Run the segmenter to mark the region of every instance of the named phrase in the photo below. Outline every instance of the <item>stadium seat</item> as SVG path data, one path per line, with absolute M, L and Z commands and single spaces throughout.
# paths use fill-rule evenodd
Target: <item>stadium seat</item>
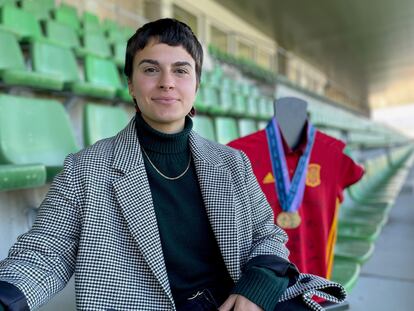
M 5 5 L 16 5 L 16 0 L 0 0 L 0 7 L 4 6 Z
M 335 282 L 339 283 L 344 286 L 344 287 L 348 293 L 352 290 L 355 285 L 360 273 L 360 264 L 346 260 L 342 260 L 336 257 L 334 260 L 332 273 L 331 280 Z
M 238 125 L 240 137 L 246 136 L 257 131 L 257 127 L 256 122 L 252 119 L 239 119 L 238 121 Z
M 135 32 L 137 30 L 130 27 L 126 26 L 125 27 L 121 27 L 121 30 L 123 35 L 126 40 L 127 41 Z
M 216 103 L 218 102 L 218 96 L 217 89 L 209 87 L 209 86 L 202 82 L 199 87 L 196 98 L 195 103 L 195 107 L 198 111 L 203 113 L 208 112 L 210 107 Z
M 113 47 L 113 54 L 112 52 L 113 57 L 112 57 L 116 65 L 122 68 L 123 68 L 125 63 L 126 47 L 126 41 L 124 42 L 116 42 L 112 45 Z
M 105 58 L 111 57 L 111 52 L 110 47 L 106 39 L 102 33 L 96 32 L 85 32 L 82 37 L 82 43 L 83 43 L 81 47 L 74 49 L 79 56 L 92 55 Z
M 0 31 L 0 76 L 4 83 L 10 85 L 14 85 L 27 86 L 47 89 L 60 90 L 63 86 L 63 81 L 56 79 L 56 77 L 49 74 L 29 71 L 26 67 L 22 52 L 16 38 L 13 34 L 6 31 Z
M 216 137 L 214 129 L 214 125 L 212 120 L 210 117 L 201 115 L 196 115 L 193 119 L 193 130 L 203 137 L 213 141 L 216 141 Z
M 96 15 L 90 12 L 85 11 L 82 16 L 82 30 L 84 33 L 87 32 L 96 32 L 103 33 L 99 19 Z
M 46 182 L 46 167 L 42 164 L 30 164 L 22 165 L 0 164 L 0 191 L 4 191 L 37 187 L 44 185 Z M 1 136 L 0 138 L 0 145 L 1 143 Z
M 33 14 L 37 20 L 46 20 L 51 18 L 50 12 L 54 7 L 54 1 L 52 0 L 22 0 L 21 5 L 22 9 L 29 12 Z
M 368 241 L 369 242 L 374 242 L 378 237 L 381 231 L 379 226 L 371 224 L 367 224 L 347 222 L 346 220 L 341 220 L 338 222 L 338 226 L 337 239 L 340 240 L 351 239 Z
M 218 90 L 218 101 L 213 104 L 209 106 L 209 112 L 214 115 L 221 116 L 225 116 L 231 114 L 232 110 L 234 107 L 232 90 L 231 89 L 231 80 L 227 78 L 223 78 L 221 81 L 221 86 Z
M 85 66 L 84 66 L 86 81 L 88 83 L 96 88 L 95 96 L 107 98 L 114 98 L 116 95 L 124 100 L 130 101 L 130 96 L 127 88 L 122 85 L 120 77 L 115 63 L 110 60 L 89 55 L 87 55 L 85 59 Z
M 373 253 L 374 249 L 374 244 L 370 242 L 366 241 L 358 240 L 339 240 L 338 238 L 335 248 L 334 252 L 335 260 L 338 259 L 347 260 L 361 264 L 363 264 L 370 258 Z
M 23 10 L 12 5 L 6 5 L 1 8 L 0 25 L 0 29 L 6 29 L 14 33 L 21 40 L 26 40 L 34 38 L 38 38 L 38 39 L 43 37 L 40 25 L 38 21 L 35 16 L 31 13 Z
M 75 7 L 62 3 L 60 6 L 53 11 L 54 19 L 59 22 L 64 24 L 72 28 L 77 32 L 81 30 L 81 24 Z
M 102 26 L 105 31 L 112 30 L 118 31 L 120 28 L 120 27 L 116 21 L 109 19 L 104 19 L 102 23 Z
M 258 121 L 257 124 L 258 130 L 260 130 L 265 129 L 268 123 L 268 121 Z M 269 119 L 270 121 L 270 118 Z
M 108 42 L 113 43 L 123 42 L 126 46 L 126 43 L 129 38 L 126 38 L 123 32 L 118 29 L 109 29 L 106 31 L 106 35 Z
M 45 28 L 45 35 L 50 42 L 61 45 L 68 48 L 75 48 L 75 49 L 80 47 L 80 41 L 78 35 L 74 29 L 66 25 L 61 23 L 54 20 L 49 20 L 44 22 Z
M 110 106 L 88 103 L 84 106 L 84 113 L 83 117 L 84 123 L 83 131 L 84 135 L 84 143 L 86 146 L 91 145 L 99 140 L 110 137 L 115 135 L 126 126 L 129 120 L 128 114 L 122 108 Z
M 233 96 L 233 106 L 232 111 L 233 115 L 240 117 L 249 117 L 249 116 L 246 110 L 247 110 L 247 97 L 239 93 L 234 93 Z
M 0 125 L 0 147 L 1 163 L 14 165 L 43 164 L 46 168 L 48 182 L 62 169 L 63 162 L 67 154 L 75 152 L 79 150 L 71 126 L 69 118 L 65 111 L 64 107 L 58 102 L 54 100 L 43 99 L 6 95 L 0 95 L 0 116 L 1 120 Z
M 214 121 L 217 138 L 217 141 L 222 144 L 226 144 L 235 139 L 239 137 L 238 129 L 237 127 L 237 123 L 235 119 L 230 117 L 216 117 Z

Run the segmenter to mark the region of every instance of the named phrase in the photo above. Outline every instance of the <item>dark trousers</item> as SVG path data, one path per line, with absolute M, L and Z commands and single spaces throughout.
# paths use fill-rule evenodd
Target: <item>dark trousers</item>
M 188 300 L 187 301 L 177 305 L 177 311 L 217 311 L 222 302 L 218 303 L 215 298 L 209 290 L 205 290 L 198 293 Z M 307 311 L 312 310 L 304 304 L 300 297 L 298 297 L 293 299 L 279 303 L 276 306 L 275 311 Z

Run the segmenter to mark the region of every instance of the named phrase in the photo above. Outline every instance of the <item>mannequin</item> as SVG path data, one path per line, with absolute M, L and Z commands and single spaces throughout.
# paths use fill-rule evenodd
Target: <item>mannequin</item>
M 258 182 L 274 212 L 275 223 L 285 230 L 289 237 L 287 246 L 291 252 L 290 259 L 302 272 L 314 274 L 329 278 L 332 271 L 333 256 L 336 234 L 336 219 L 337 209 L 343 198 L 343 190 L 350 185 L 358 181 L 362 177 L 363 169 L 343 152 L 345 143 L 312 128 L 311 122 L 308 123 L 307 102 L 299 98 L 291 97 L 283 97 L 275 101 L 274 106 L 275 111 L 274 118 L 280 131 L 274 130 L 273 117 L 265 129 L 230 142 L 229 146 L 244 151 L 251 161 L 253 170 Z M 300 177 L 296 179 L 294 189 L 304 189 L 303 195 L 297 190 L 287 193 L 282 200 L 279 199 L 278 188 L 281 184 L 277 182 L 286 179 L 286 172 L 291 183 L 297 172 Z M 284 154 L 287 168 L 282 174 L 274 169 L 275 165 L 273 161 L 278 159 L 281 150 Z M 275 132 L 280 132 L 284 139 L 283 151 L 278 142 L 273 139 Z M 311 148 L 308 161 L 306 154 L 307 147 Z M 277 167 L 285 166 L 278 162 Z M 291 204 L 300 201 L 299 205 Z M 290 200 L 286 198 L 291 195 Z
M 277 99 L 274 104 L 275 117 L 278 124 L 288 146 L 293 150 L 299 145 L 307 119 L 307 102 L 301 99 L 294 97 L 282 97 L 284 98 Z

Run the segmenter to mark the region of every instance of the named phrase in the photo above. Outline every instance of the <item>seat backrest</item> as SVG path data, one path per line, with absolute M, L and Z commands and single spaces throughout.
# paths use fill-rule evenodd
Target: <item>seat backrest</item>
M 71 49 L 65 47 L 42 41 L 33 41 L 31 44 L 31 51 L 33 70 L 37 72 L 55 76 L 61 78 L 65 82 L 70 82 L 79 81 L 80 77 L 76 59 Z
M 24 60 L 23 55 L 15 35 L 7 31 L 0 30 L 0 70 L 7 69 L 17 69 L 24 70 L 25 68 Z
M 53 20 L 49 20 L 45 22 L 45 34 L 48 39 L 53 42 L 66 47 L 71 48 L 75 48 L 80 46 L 79 37 L 74 29 L 69 26 Z
M 16 0 L 0 0 L 0 7 L 6 5 L 11 4 L 9 5 L 14 5 L 16 4 Z
M 50 18 L 50 11 L 53 9 L 54 5 L 51 6 L 50 1 L 40 0 L 23 0 L 25 1 L 21 1 L 21 5 L 22 9 L 31 13 L 35 16 L 36 19 L 41 20 L 45 20 Z
M 69 118 L 62 104 L 54 100 L 23 97 L 7 95 L 2 94 L 0 97 L 0 163 L 17 164 L 44 163 L 47 166 L 61 166 L 67 154 L 75 152 L 79 150 L 77 146 Z
M 216 117 L 215 120 L 215 126 L 217 138 L 217 141 L 222 144 L 226 144 L 235 139 L 239 137 L 238 129 L 236 120 L 234 118 L 226 117 Z
M 258 130 L 257 127 L 256 122 L 252 119 L 239 119 L 238 121 L 239 133 L 241 137 L 246 136 L 257 131 Z
M 11 31 L 20 37 L 24 39 L 31 38 L 42 38 L 42 33 L 40 25 L 35 16 L 31 13 L 18 8 L 12 5 L 5 5 L 1 11 L 1 22 L 2 27 Z
M 113 58 L 117 65 L 123 66 L 125 62 L 126 46 L 127 43 L 125 42 L 117 42 L 113 44 Z
M 55 9 L 54 14 L 55 20 L 69 26 L 77 31 L 81 29 L 81 24 L 75 7 L 65 4 L 60 4 L 62 5 Z
M 214 129 L 214 124 L 211 118 L 207 116 L 201 115 L 196 115 L 193 119 L 193 128 L 195 132 L 196 132 L 203 137 L 213 141 L 216 141 L 216 137 Z
M 119 31 L 120 29 L 120 27 L 116 21 L 109 19 L 104 19 L 102 23 L 102 26 L 105 31 L 112 30 Z
M 120 78 L 116 65 L 110 60 L 89 55 L 85 56 L 85 71 L 86 81 L 96 85 L 111 87 L 113 87 L 117 89 L 121 89 L 123 87 Z
M 101 25 L 98 16 L 90 12 L 85 11 L 82 16 L 82 21 L 83 31 L 86 32 L 102 32 Z
M 106 31 L 107 37 L 108 42 L 115 42 L 113 43 L 121 42 L 126 44 L 127 39 L 129 39 L 130 38 L 126 38 L 123 32 L 117 29 L 113 29 L 111 28 Z
M 84 107 L 84 123 L 83 127 L 84 141 L 84 145 L 90 145 L 102 139 L 114 136 L 128 124 L 129 118 L 127 112 L 120 107 L 116 107 L 99 104 L 88 103 Z
M 108 43 L 104 35 L 98 32 L 86 32 L 83 36 L 83 47 L 89 52 L 94 55 L 96 55 L 102 57 L 110 57 L 111 55 L 111 51 Z

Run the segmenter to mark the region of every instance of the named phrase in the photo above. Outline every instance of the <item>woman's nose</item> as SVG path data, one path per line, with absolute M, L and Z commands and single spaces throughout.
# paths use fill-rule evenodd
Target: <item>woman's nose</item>
M 159 87 L 162 89 L 170 89 L 174 88 L 174 80 L 171 74 L 169 73 L 165 73 L 161 74 L 159 82 Z

